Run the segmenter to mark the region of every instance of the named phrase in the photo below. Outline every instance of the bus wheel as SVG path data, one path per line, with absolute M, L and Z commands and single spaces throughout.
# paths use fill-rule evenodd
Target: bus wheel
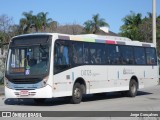
M 39 103 L 44 103 L 45 102 L 45 98 L 36 98 L 35 97 L 34 102 Z
M 138 83 L 133 79 L 131 79 L 129 86 L 128 96 L 131 97 L 135 97 L 137 95 Z
M 73 104 L 77 104 L 81 102 L 83 93 L 83 91 L 81 87 L 81 84 L 79 83 L 75 83 L 74 87 L 73 88 L 72 96 L 71 101 Z

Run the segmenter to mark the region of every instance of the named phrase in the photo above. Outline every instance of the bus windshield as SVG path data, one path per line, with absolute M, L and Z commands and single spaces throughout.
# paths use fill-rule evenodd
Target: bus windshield
M 28 45 L 10 46 L 9 51 L 9 53 L 7 63 L 7 67 L 6 71 L 7 75 L 23 75 L 28 76 L 43 75 L 47 74 L 49 70 L 49 61 L 50 45 L 48 44 L 40 44 L 42 43 L 34 45 Z

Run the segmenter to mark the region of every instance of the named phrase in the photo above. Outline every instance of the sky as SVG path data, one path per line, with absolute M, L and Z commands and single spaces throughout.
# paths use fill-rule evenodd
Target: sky
M 6 14 L 10 17 L 12 17 L 15 24 L 19 24 L 19 20 L 23 17 L 22 13 L 25 12 L 33 11 L 33 14 L 36 14 L 40 12 L 49 12 L 48 17 L 51 18 L 56 21 L 61 25 L 67 24 L 71 24 L 75 23 L 78 24 L 83 25 L 84 22 L 92 18 L 92 16 L 96 14 L 100 14 L 100 17 L 105 19 L 106 21 L 110 26 L 109 30 L 110 30 L 116 33 L 120 32 L 119 30 L 121 25 L 123 25 L 123 23 L 122 19 L 132 11 L 136 13 L 141 13 L 143 17 L 147 15 L 147 12 L 152 12 L 152 0 L 24 0 L 1 0 L 0 3 L 1 3 L 0 10 L 0 15 Z M 157 10 L 157 15 L 160 15 L 160 0 L 157 0 L 157 7 L 156 12 Z

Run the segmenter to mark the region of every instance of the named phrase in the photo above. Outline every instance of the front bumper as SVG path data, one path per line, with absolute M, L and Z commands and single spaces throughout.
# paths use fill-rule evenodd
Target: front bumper
M 52 98 L 52 94 L 53 90 L 52 92 L 52 87 L 48 85 L 45 86 L 45 87 L 33 90 L 24 90 L 28 92 L 29 93 L 25 95 L 21 95 L 21 91 L 24 91 L 22 90 L 17 90 L 11 89 L 5 86 L 5 97 L 8 98 Z

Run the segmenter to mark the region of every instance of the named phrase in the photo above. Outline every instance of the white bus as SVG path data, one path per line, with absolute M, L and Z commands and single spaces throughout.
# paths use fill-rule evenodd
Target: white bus
M 121 91 L 125 92 L 129 97 L 135 97 L 138 89 L 150 86 L 158 85 L 159 75 L 158 65 L 156 51 L 154 44 L 135 41 L 131 41 L 130 39 L 121 37 L 108 36 L 88 35 L 70 35 L 54 33 L 35 33 L 31 34 L 17 36 L 13 38 L 10 42 L 8 53 L 8 58 L 6 63 L 5 82 L 5 98 L 32 98 L 36 101 L 42 102 L 46 98 L 53 98 L 66 96 L 70 96 L 72 103 L 76 104 L 81 102 L 83 94 L 102 93 L 104 92 Z

